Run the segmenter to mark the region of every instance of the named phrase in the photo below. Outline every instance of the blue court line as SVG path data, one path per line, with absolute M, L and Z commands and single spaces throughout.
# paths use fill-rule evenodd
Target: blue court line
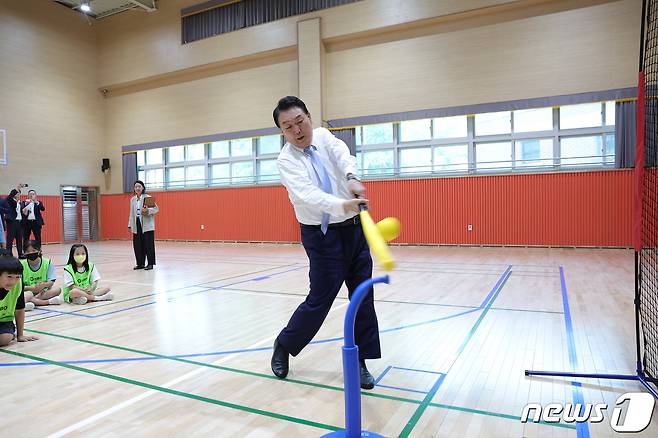
M 446 374 L 441 374 L 430 390 L 426 395 L 420 405 L 416 409 L 414 413 L 403 429 L 398 436 L 398 438 L 407 438 L 410 434 L 416 425 L 438 391 L 444 380 L 445 380 Z
M 109 315 L 123 312 L 143 307 L 152 305 L 158 303 L 158 300 L 132 306 L 125 308 L 98 314 L 93 315 L 94 318 L 101 317 Z M 171 302 L 178 299 L 201 293 L 209 292 L 218 288 L 202 288 L 202 290 L 193 292 L 186 293 L 181 295 L 177 295 L 166 300 L 167 302 Z M 184 289 L 195 287 L 201 287 L 199 286 L 190 286 Z
M 159 301 L 153 301 L 113 311 L 92 315 L 85 314 L 78 311 L 68 312 L 49 309 L 41 309 L 47 312 L 83 317 L 92 319 L 119 313 L 156 304 Z M 254 281 L 258 281 L 264 277 L 257 277 L 253 280 L 252 278 L 216 287 L 212 287 L 206 288 L 200 291 L 197 291 L 172 297 L 167 300 L 169 302 L 201 293 L 217 290 L 238 284 Z M 269 275 L 268 278 L 290 272 L 305 268 L 304 266 L 301 266 Z M 182 289 L 188 289 L 194 287 L 202 287 L 199 285 L 191 285 Z
M 258 348 L 229 350 L 223 351 L 203 353 L 196 353 L 177 355 L 168 355 L 168 357 L 163 357 L 143 356 L 124 358 L 103 359 L 87 360 L 60 361 L 61 363 L 72 364 L 82 364 L 105 363 L 128 362 L 142 361 L 161 360 L 169 358 L 191 358 L 226 355 L 244 353 L 272 350 L 273 347 L 260 347 Z M 49 365 L 48 363 L 40 362 L 18 362 L 16 363 L 0 363 L 0 367 L 24 366 Z
M 43 311 L 47 313 L 51 313 L 69 315 L 78 316 L 92 319 L 96 317 L 97 316 L 83 314 L 76 311 L 73 312 L 61 311 L 53 309 L 42 309 Z
M 212 356 L 217 356 L 221 355 L 245 353 L 270 350 L 274 347 L 257 347 L 259 348 L 239 349 L 215 352 L 186 354 L 180 355 L 170 355 L 170 357 L 177 358 L 186 358 Z M 424 325 L 432 324 L 440 321 L 449 319 L 479 310 L 480 309 L 473 309 L 468 311 L 440 318 L 412 324 L 381 330 L 380 333 L 391 332 Z M 128 358 L 108 359 L 73 361 L 60 361 L 64 363 L 78 364 L 87 363 L 122 362 L 123 361 L 150 360 L 164 359 L 158 357 L 154 358 L 148 357 L 142 358 Z M 344 337 L 336 337 L 332 338 L 311 341 L 309 345 L 321 344 L 342 341 Z M 4 364 L 0 363 L 0 367 L 11 366 L 29 366 L 41 363 L 27 362 L 18 363 Z
M 572 392 L 573 396 L 574 404 L 580 404 L 581 408 L 579 414 L 583 416 L 585 409 L 584 398 L 581 390 L 582 384 L 578 382 L 571 382 L 572 386 Z M 589 430 L 587 422 L 578 422 L 576 424 L 577 438 L 590 438 Z
M 375 381 L 375 385 L 377 385 L 380 380 L 392 369 L 392 366 L 388 366 L 377 378 Z
M 178 299 L 187 297 L 198 294 L 217 290 L 238 284 L 246 283 L 248 282 L 255 281 L 253 277 L 248 279 L 239 281 L 215 287 L 210 287 L 206 289 L 185 294 L 175 296 L 168 299 L 167 302 L 170 302 Z M 147 303 L 113 311 L 99 314 L 92 316 L 95 317 L 100 317 L 123 312 L 138 308 L 148 306 L 156 303 L 159 301 L 153 301 Z M 271 277 L 280 275 L 305 268 L 304 266 L 300 266 L 302 267 L 297 267 L 283 271 L 274 273 L 268 276 Z M 260 276 L 255 278 L 261 278 Z
M 404 428 L 397 438 L 407 438 L 410 434 L 422 416 L 441 386 L 447 375 L 459 358 L 474 335 L 486 315 L 493 305 L 501 290 L 503 285 L 511 275 L 512 265 L 508 265 L 506 269 L 485 299 L 481 304 L 483 311 L 475 323 L 458 349 L 454 360 L 448 369 L 445 374 L 441 374 L 414 413 Z
M 386 333 L 405 329 L 420 326 L 429 324 L 461 316 L 481 310 L 481 308 L 475 308 L 470 310 L 469 310 L 455 314 L 427 321 L 405 325 L 388 329 L 380 330 L 380 333 Z
M 413 305 L 456 308 L 469 309 L 480 309 L 482 305 L 465 305 L 438 303 L 434 303 L 413 301 L 406 301 L 379 299 L 375 299 L 374 303 L 381 303 L 400 304 Z M 225 290 L 258 294 L 284 296 L 293 296 L 306 297 L 308 294 L 298 293 L 281 292 L 266 290 L 258 290 L 238 288 L 228 287 L 224 287 Z M 519 312 L 537 313 L 554 314 L 562 314 L 563 312 L 559 311 L 532 309 L 511 308 L 499 307 L 490 307 L 492 308 L 489 310 Z M 348 298 L 340 296 L 340 297 L 335 298 L 339 300 L 348 300 Z M 256 281 L 260 279 L 255 279 L 252 281 Z
M 242 277 L 250 274 L 249 272 L 224 279 L 208 281 L 176 288 L 166 289 L 160 292 L 153 292 L 147 295 L 129 298 L 124 301 L 128 301 L 136 299 L 139 299 L 162 294 L 167 295 L 172 292 L 176 292 L 196 287 L 201 287 L 204 285 L 224 281 L 228 279 Z M 95 306 L 86 306 L 79 311 L 86 311 L 105 306 L 119 304 L 123 301 L 117 301 L 115 302 L 106 302 L 106 304 L 102 304 Z M 36 319 L 35 321 L 40 321 L 58 316 L 57 314 Z M 260 272 L 276 269 L 283 266 L 276 266 L 276 267 L 260 270 L 252 273 L 262 273 Z M 63 313 L 61 314 L 71 314 L 75 316 L 80 316 L 83 314 L 78 314 L 78 310 L 73 312 Z M 305 268 L 307 266 L 300 266 L 292 270 Z M 294 264 L 282 265 L 285 266 L 291 266 L 297 263 L 292 263 Z
M 453 318 L 482 310 L 484 309 L 489 310 L 491 307 L 495 298 L 495 294 L 499 291 L 502 285 L 511 272 L 512 266 L 508 264 L 508 267 L 502 275 L 479 307 L 455 314 L 427 321 L 405 325 L 398 327 L 388 329 L 380 330 L 380 333 L 385 333 L 433 323 Z M 462 344 L 457 352 L 457 356 L 462 352 L 466 345 L 470 340 L 480 323 L 485 313 L 483 313 L 473 327 Z
M 453 307 L 472 308 L 462 313 L 442 318 L 386 330 L 382 331 L 382 333 L 428 324 L 455 317 L 464 315 L 482 309 L 502 281 L 502 276 L 492 290 L 478 307 L 472 306 L 462 306 L 442 304 L 431 304 L 438 306 Z M 167 300 L 168 302 L 198 294 L 218 290 L 239 284 L 255 281 L 261 281 L 279 275 L 305 268 L 305 266 L 298 267 L 268 275 L 240 281 L 216 287 L 208 288 L 198 291 L 172 297 Z M 150 302 L 141 304 L 118 310 L 92 315 L 85 314 L 80 311 L 61 311 L 50 309 L 40 309 L 47 313 L 54 313 L 64 315 L 78 316 L 90 319 L 106 316 L 152 305 L 159 301 L 152 301 Z M 178 290 L 182 290 L 197 287 L 208 283 L 199 283 L 201 284 L 187 286 Z M 534 312 L 534 310 L 516 309 L 491 309 L 494 310 L 508 310 Z M 44 315 L 42 313 L 34 316 Z M 412 305 L 417 303 L 408 303 Z M 91 310 L 90 307 L 85 310 Z M 171 292 L 171 290 L 165 292 Z
M 568 348 L 569 354 L 569 359 L 573 372 L 578 367 L 578 363 L 574 338 L 573 333 L 573 328 L 568 297 L 563 267 L 559 267 L 561 286 L 561 290 L 563 302 L 563 310 L 567 335 Z
M 213 356 L 263 351 L 272 349 L 272 347 L 260 347 L 256 348 L 232 350 L 216 352 L 187 354 L 183 355 L 172 355 L 169 357 L 182 358 Z M 464 312 L 422 322 L 381 330 L 380 333 L 385 333 L 430 324 L 460 316 L 480 310 L 480 308 L 476 308 Z M 139 358 L 102 359 L 91 361 L 78 361 L 74 363 L 95 363 L 114 362 L 144 360 L 155 360 L 164 358 L 139 357 Z M 492 290 L 494 293 L 499 289 L 511 270 L 512 266 L 510 264 L 507 269 L 502 275 Z M 308 345 L 342 341 L 344 337 L 336 337 L 327 339 L 312 341 Z M 458 353 L 460 353 L 473 335 L 483 316 L 482 314 L 479 320 L 478 320 L 460 349 Z M 13 366 L 32 366 L 42 363 L 34 362 L 4 364 L 0 363 L 0 367 Z M 496 297 L 490 292 L 488 296 L 491 302 L 486 305 L 490 308 Z M 81 314 L 77 316 L 91 317 L 90 316 Z M 67 361 L 62 361 L 62 363 L 70 363 Z M 188 286 L 192 288 L 198 286 Z
M 181 358 L 196 357 L 213 356 L 233 354 L 271 350 L 274 348 L 272 347 L 259 347 L 255 348 L 243 349 L 238 349 L 207 353 L 191 353 L 175 356 L 176 357 Z
M 428 394 L 428 391 L 423 391 L 409 388 L 399 387 L 392 386 L 379 384 L 379 383 L 388 372 L 392 369 L 396 369 L 405 371 L 416 372 L 427 373 L 431 374 L 444 375 L 444 373 L 433 371 L 429 371 L 402 367 L 388 366 L 380 375 L 375 381 L 375 385 L 378 387 L 408 392 L 424 394 Z
M 85 314 L 80 311 L 70 311 L 72 312 L 53 310 L 55 309 L 41 309 L 46 312 L 50 312 L 55 313 L 83 317 L 92 319 L 126 311 L 154 304 L 159 301 L 152 301 L 150 302 L 141 304 L 113 311 L 92 315 Z M 218 288 L 207 288 L 197 291 L 177 296 L 169 299 L 168 301 L 175 299 L 181 298 L 199 293 L 217 289 Z M 182 290 L 197 287 L 202 287 L 200 286 L 188 286 L 179 290 Z
M 120 304 L 122 301 L 115 302 L 109 301 L 98 302 L 93 302 L 96 303 L 105 303 L 103 304 L 83 306 L 80 310 L 70 311 L 55 311 L 54 309 L 40 308 L 40 310 L 44 310 L 46 313 L 50 312 L 65 315 L 71 315 L 76 316 L 89 317 L 93 318 L 98 315 L 87 315 L 81 312 L 92 310 L 96 308 L 104 307 L 109 305 Z M 206 283 L 198 283 L 200 284 L 187 286 L 177 289 L 171 289 L 162 291 L 162 293 L 167 294 L 171 292 L 177 291 L 184 290 L 196 287 L 202 287 L 200 286 Z M 156 292 L 152 293 L 152 294 L 141 297 L 129 298 L 127 301 L 135 299 L 143 298 L 159 294 Z M 51 318 L 51 317 L 42 318 L 37 320 L 38 321 Z
M 269 278 L 290 272 L 291 272 L 306 268 L 305 266 L 297 267 L 283 271 L 274 273 L 266 276 L 262 276 L 238 281 L 231 283 L 219 286 L 210 288 L 204 291 L 200 291 L 185 295 L 186 296 L 195 295 L 195 294 L 207 292 L 213 290 L 218 290 L 239 284 L 247 283 L 254 281 L 261 281 L 267 278 Z M 179 297 L 174 297 L 168 301 L 172 301 L 183 296 Z
M 26 319 L 32 317 L 42 315 L 48 312 L 44 309 L 39 308 L 29 312 L 26 312 L 25 317 Z
M 406 371 L 419 372 L 423 373 L 436 374 L 445 374 L 440 372 L 416 369 L 409 368 L 397 367 L 394 366 L 393 369 L 396 369 Z
M 563 266 L 560 266 L 559 269 L 561 285 L 561 291 L 562 295 L 564 316 L 568 347 L 570 364 L 573 372 L 575 371 L 578 365 L 574 335 L 566 284 Z M 577 382 L 571 382 L 573 395 L 574 403 L 581 403 L 581 414 L 584 407 L 584 400 L 581 388 L 581 384 Z M 588 422 L 584 422 L 582 423 L 577 423 L 577 438 L 589 438 L 590 436 Z
M 156 303 L 156 301 L 152 302 L 150 302 L 138 305 L 133 306 L 126 308 L 113 311 L 111 311 L 99 314 L 93 315 L 93 318 L 97 318 L 114 314 L 120 313 L 131 310 L 148 306 L 152 305 Z
M 501 276 L 490 292 L 486 299 L 482 304 L 482 308 L 484 310 L 468 334 L 466 338 L 457 351 L 457 354 L 454 364 L 459 356 L 464 350 L 474 335 L 485 316 L 492 306 L 505 281 L 508 279 L 511 274 L 512 265 L 509 265 L 505 272 Z
M 480 308 L 484 308 L 485 306 L 491 299 L 494 294 L 498 290 L 502 283 L 502 282 L 506 280 L 508 274 L 511 270 L 512 269 L 512 265 L 508 265 L 508 266 L 505 272 L 503 273 L 489 293 L 480 305 Z
M 379 388 L 385 388 L 406 392 L 417 393 L 424 394 L 424 395 L 428 394 L 428 391 L 422 391 L 413 389 L 398 387 L 391 386 L 385 385 L 377 384 L 375 385 Z
M 132 358 L 110 359 L 82 360 L 62 361 L 62 363 L 71 364 L 82 364 L 105 363 L 130 362 L 134 361 L 151 360 L 161 359 L 157 357 L 134 357 Z M 14 363 L 6 363 L 0 364 L 0 367 L 8 367 L 29 366 L 52 365 L 46 362 L 18 362 Z

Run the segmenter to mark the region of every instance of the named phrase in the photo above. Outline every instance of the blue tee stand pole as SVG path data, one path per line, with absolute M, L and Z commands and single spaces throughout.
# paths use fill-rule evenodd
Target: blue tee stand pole
M 384 438 L 384 436 L 371 432 L 361 430 L 360 377 L 358 354 L 358 346 L 355 345 L 354 332 L 356 314 L 361 303 L 374 283 L 389 283 L 388 275 L 380 277 L 364 280 L 355 290 L 350 300 L 344 322 L 344 345 L 342 349 L 344 376 L 345 410 L 345 429 L 329 433 L 322 436 L 335 438 L 339 437 L 354 438 L 365 437 Z

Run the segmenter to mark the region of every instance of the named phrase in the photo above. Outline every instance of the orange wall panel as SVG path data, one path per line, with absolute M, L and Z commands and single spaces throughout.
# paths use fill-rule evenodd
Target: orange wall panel
M 479 176 L 444 178 L 370 181 L 366 183 L 371 204 L 370 210 L 375 220 L 388 216 L 398 217 L 402 223 L 402 232 L 396 242 L 413 244 L 524 245 L 577 246 L 630 246 L 632 236 L 633 170 Z M 200 240 L 276 241 L 280 242 L 299 241 L 299 228 L 285 190 L 282 186 L 154 192 L 161 210 L 156 219 L 156 239 Z M 131 237 L 127 228 L 129 195 L 102 195 L 102 237 L 106 239 L 126 239 Z M 466 229 L 471 223 L 472 231 Z
M 403 226 L 398 242 L 404 243 L 502 245 L 609 246 L 630 246 L 632 232 L 633 172 L 628 170 L 592 172 L 485 176 L 374 182 L 368 185 L 368 197 L 372 202 L 371 212 L 375 217 L 396 216 L 401 220 Z M 467 231 L 468 224 L 472 225 L 473 231 Z
M 299 228 L 285 190 L 282 186 L 267 186 L 265 187 L 252 187 L 160 192 L 153 193 L 160 210 L 156 217 L 156 239 L 195 240 L 284 241 L 299 241 Z M 102 195 L 102 237 L 106 239 L 117 239 L 132 238 L 128 229 L 129 200 L 132 195 Z
M 43 204 L 46 209 L 42 214 L 44 219 L 45 224 L 42 230 L 42 243 L 58 243 L 63 241 L 63 229 L 62 208 L 61 197 L 57 196 L 39 196 L 38 198 Z

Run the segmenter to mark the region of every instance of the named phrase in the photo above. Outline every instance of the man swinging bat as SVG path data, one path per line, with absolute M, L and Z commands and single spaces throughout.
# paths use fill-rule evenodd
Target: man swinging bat
M 372 276 L 373 264 L 359 218 L 359 204 L 369 202 L 365 198 L 365 188 L 356 177 L 356 161 L 345 144 L 324 128 L 313 129 L 310 115 L 304 102 L 292 95 L 280 99 L 273 113 L 274 121 L 287 141 L 280 153 L 277 161 L 282 184 L 286 187 L 301 229 L 301 240 L 310 262 L 310 290 L 304 302 L 299 305 L 275 341 L 271 364 L 273 373 L 280 378 L 285 378 L 289 370 L 289 355 L 297 356 L 319 331 L 343 283 L 347 286 L 350 297 L 359 284 Z M 377 318 L 374 306 L 373 290 L 371 289 L 360 307 L 356 317 L 355 338 L 359 351 L 361 389 L 374 388 L 374 378 L 367 369 L 364 359 L 376 359 L 381 357 Z

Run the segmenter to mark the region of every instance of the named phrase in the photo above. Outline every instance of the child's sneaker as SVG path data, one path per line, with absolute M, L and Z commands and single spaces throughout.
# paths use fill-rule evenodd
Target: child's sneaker
M 101 296 L 97 297 L 97 300 L 102 301 L 109 301 L 113 300 L 113 294 L 110 292 L 107 293 Z
M 25 311 L 31 311 L 35 308 L 35 304 L 32 302 L 26 302 L 25 305 Z
M 72 301 L 73 304 L 77 304 L 82 305 L 87 303 L 87 298 L 83 296 L 84 297 L 81 297 L 73 298 Z
M 63 299 L 59 296 L 54 296 L 56 297 L 53 297 L 48 300 L 49 304 L 54 305 L 59 305 L 63 303 Z

